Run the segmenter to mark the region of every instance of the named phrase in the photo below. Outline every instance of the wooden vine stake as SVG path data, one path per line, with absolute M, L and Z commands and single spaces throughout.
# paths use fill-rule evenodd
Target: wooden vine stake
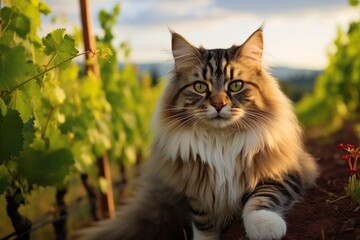
M 105 178 L 107 183 L 108 188 L 106 193 L 100 193 L 100 207 L 102 218 L 111 218 L 115 217 L 115 209 L 113 197 L 112 184 L 109 163 L 106 153 L 104 155 L 98 158 L 98 162 L 99 176 Z M 95 40 L 94 36 L 92 32 L 92 25 L 90 7 L 89 0 L 79 0 L 80 2 L 81 15 L 83 31 L 83 37 L 85 52 L 90 50 L 95 51 L 96 47 Z M 86 56 L 86 74 L 90 74 L 92 72 L 99 81 L 101 80 L 99 67 L 96 56 L 90 52 Z

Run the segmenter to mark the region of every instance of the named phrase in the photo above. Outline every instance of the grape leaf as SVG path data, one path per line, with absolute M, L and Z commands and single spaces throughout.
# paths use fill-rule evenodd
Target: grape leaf
M 24 85 L 22 89 L 18 89 L 14 91 L 11 97 L 11 99 L 8 107 L 11 109 L 17 110 L 20 114 L 21 117 L 24 123 L 28 121 L 33 115 L 33 99 L 42 97 L 41 96 L 40 89 L 36 82 L 35 81 L 31 81 Z
M 18 161 L 19 170 L 20 174 L 28 180 L 30 184 L 35 184 L 41 186 L 52 186 L 60 183 L 64 181 L 65 177 L 69 174 L 70 169 L 73 165 L 74 162 L 72 153 L 67 149 L 62 148 L 54 151 L 41 151 L 28 147 L 20 154 Z
M 45 37 L 42 40 L 44 47 L 44 53 L 49 56 L 51 55 L 54 56 L 53 62 L 54 66 L 78 54 L 78 51 L 75 46 L 75 41 L 69 35 L 65 34 L 65 29 L 56 29 L 50 33 Z
M 17 156 L 22 149 L 23 145 L 23 137 L 22 133 L 23 127 L 23 123 L 18 112 L 14 110 L 8 109 L 7 114 L 4 116 L 0 115 L 0 165 L 6 160 L 10 159 L 13 156 Z
M 33 113 L 31 105 L 31 98 L 27 95 L 21 90 L 15 90 L 12 95 L 12 96 L 11 100 L 9 104 L 9 108 L 12 109 L 17 110 L 20 114 L 21 119 L 25 122 L 28 120 L 29 120 Z
M 16 85 L 16 81 L 20 78 L 24 76 L 27 71 L 27 66 L 25 54 L 25 50 L 22 46 L 18 46 L 11 48 L 7 46 L 0 45 L 0 89 L 8 89 Z

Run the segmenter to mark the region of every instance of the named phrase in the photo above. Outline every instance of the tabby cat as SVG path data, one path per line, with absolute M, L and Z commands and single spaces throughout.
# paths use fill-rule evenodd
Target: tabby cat
M 172 32 L 172 51 L 175 63 L 172 79 L 168 83 L 156 112 L 154 122 L 155 137 L 152 147 L 152 155 L 144 168 L 137 193 L 119 213 L 116 219 L 103 222 L 85 232 L 82 239 L 160 240 L 187 239 L 203 240 L 220 239 L 221 231 L 234 222 L 242 218 L 248 239 L 281 239 L 286 233 L 286 225 L 283 215 L 303 193 L 305 189 L 313 184 L 317 176 L 317 168 L 314 159 L 304 150 L 301 129 L 295 116 L 291 102 L 280 90 L 277 82 L 262 65 L 263 45 L 263 33 L 261 28 L 256 31 L 240 46 L 233 46 L 228 49 L 214 49 L 196 48 L 177 33 Z

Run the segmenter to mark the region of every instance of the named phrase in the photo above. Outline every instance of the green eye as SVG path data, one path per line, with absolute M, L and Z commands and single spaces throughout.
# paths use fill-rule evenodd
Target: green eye
M 196 92 L 201 93 L 205 93 L 208 89 L 208 87 L 206 83 L 200 82 L 195 82 L 194 84 L 194 88 Z
M 243 82 L 240 80 L 236 81 L 235 81 L 229 84 L 228 89 L 229 91 L 234 92 L 239 92 L 243 87 Z

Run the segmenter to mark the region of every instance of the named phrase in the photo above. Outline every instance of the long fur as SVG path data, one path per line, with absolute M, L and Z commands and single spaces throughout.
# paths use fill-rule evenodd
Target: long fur
M 98 224 L 90 230 L 84 229 L 81 239 L 136 239 L 191 239 L 192 235 L 191 224 L 194 237 L 198 239 L 217 239 L 222 228 L 243 216 L 248 237 L 261 239 L 282 237 L 286 231 L 286 226 L 282 216 L 283 211 L 289 208 L 314 181 L 317 175 L 317 168 L 314 159 L 304 149 L 302 141 L 302 131 L 297 120 L 291 103 L 281 91 L 277 82 L 261 66 L 262 44 L 262 33 L 259 29 L 241 46 L 235 46 L 226 50 L 209 50 L 194 47 L 178 34 L 174 33 L 172 42 L 175 65 L 174 76 L 165 89 L 154 117 L 154 127 L 155 137 L 152 147 L 152 155 L 146 164 L 138 191 L 125 208 L 120 210 L 118 218 Z M 238 95 L 220 96 L 218 91 L 227 86 L 229 75 L 234 79 L 243 79 L 246 86 Z M 211 96 L 224 101 L 222 113 L 226 120 L 230 114 L 234 118 L 226 122 L 208 119 L 217 112 L 211 106 Z M 209 85 L 208 95 L 194 92 L 191 84 L 202 75 L 203 81 Z M 261 229 L 268 231 L 270 235 L 261 234 Z M 230 107 L 236 103 L 242 107 Z M 261 223 L 269 221 L 266 227 Z

